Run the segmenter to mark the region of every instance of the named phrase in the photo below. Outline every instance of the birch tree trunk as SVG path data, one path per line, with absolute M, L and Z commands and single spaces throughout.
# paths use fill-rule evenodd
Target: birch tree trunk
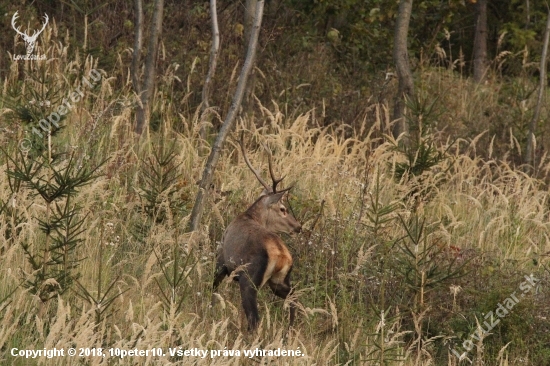
M 405 109 L 405 99 L 414 95 L 414 85 L 409 63 L 407 43 L 409 26 L 412 9 L 413 0 L 401 0 L 396 21 L 394 42 L 393 57 L 396 68 L 398 79 L 398 92 L 395 98 L 393 113 L 392 117 L 395 122 L 392 133 L 395 138 L 399 137 L 402 134 L 408 134 L 408 125 L 404 115 Z
M 140 91 L 140 105 L 137 106 L 135 132 L 140 136 L 148 125 L 150 109 L 150 102 L 155 88 L 156 66 L 156 62 L 159 40 L 162 28 L 163 12 L 163 4 L 164 0 L 155 0 L 154 12 L 153 15 L 149 40 L 147 50 L 147 55 L 145 61 L 144 79 L 143 86 Z
M 210 0 L 211 25 L 212 33 L 212 42 L 210 54 L 210 60 L 208 73 L 203 87 L 202 94 L 202 112 L 204 113 L 210 106 L 209 97 L 210 99 L 210 91 L 213 78 L 215 74 L 216 69 L 220 43 L 219 30 L 218 25 L 216 0 Z M 206 134 L 206 130 L 203 124 L 200 129 L 200 136 L 204 139 Z
M 204 199 L 210 187 L 213 177 L 223 146 L 228 135 L 234 126 L 236 118 L 240 108 L 249 75 L 253 66 L 262 19 L 264 5 L 264 1 L 260 0 L 257 4 L 256 9 L 255 16 L 246 57 L 239 79 L 232 102 L 231 106 L 215 141 L 203 171 L 202 177 L 199 186 L 199 190 L 196 197 L 188 227 L 188 231 L 194 231 L 198 229 L 204 209 Z
M 249 45 L 251 35 L 252 35 L 254 23 L 258 0 L 246 0 L 245 6 L 244 25 L 244 36 L 245 44 Z M 255 83 L 255 79 L 256 79 L 254 70 L 256 53 L 252 62 L 252 67 L 245 90 L 243 98 L 243 109 L 245 112 L 248 110 L 251 103 L 253 99 L 252 97 L 254 93 Z
M 210 53 L 210 60 L 208 73 L 203 87 L 202 96 L 203 111 L 209 107 L 210 88 L 216 69 L 220 43 L 219 30 L 218 26 L 217 13 L 216 0 L 210 0 L 211 25 L 212 33 L 212 43 Z
M 487 68 L 487 0 L 478 0 L 476 7 L 476 22 L 474 44 L 474 81 L 477 83 L 481 83 L 485 79 Z
M 546 75 L 547 67 L 547 55 L 550 36 L 550 9 L 547 16 L 546 29 L 545 29 L 542 53 L 540 67 L 540 81 L 537 102 L 533 117 L 531 120 L 528 133 L 526 151 L 524 158 L 524 164 L 533 165 L 535 152 L 535 135 L 536 124 L 539 118 L 542 101 L 546 89 L 547 81 Z
M 133 87 L 136 94 L 140 97 L 141 91 L 139 72 L 141 53 L 143 33 L 143 9 L 142 0 L 135 0 L 134 19 L 134 25 L 135 33 L 133 54 L 131 67 L 132 81 Z

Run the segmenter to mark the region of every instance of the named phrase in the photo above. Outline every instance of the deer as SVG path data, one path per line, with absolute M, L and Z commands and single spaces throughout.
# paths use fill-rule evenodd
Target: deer
M 16 20 L 18 17 L 18 11 L 16 11 L 12 18 L 11 23 L 13 28 L 23 39 L 26 43 L 27 56 L 31 55 L 34 49 L 37 38 L 44 30 L 47 24 L 48 24 L 49 18 L 47 14 L 44 15 L 44 22 L 42 27 L 39 31 L 34 30 L 32 35 L 29 36 L 26 32 L 21 32 L 19 27 L 16 26 Z
M 293 259 L 287 247 L 278 234 L 284 233 L 288 234 L 301 232 L 302 227 L 282 202 L 282 198 L 292 187 L 277 191 L 277 186 L 285 177 L 275 178 L 271 158 L 271 151 L 268 156 L 269 170 L 273 185 L 268 185 L 252 165 L 246 155 L 242 134 L 241 133 L 240 147 L 246 164 L 264 188 L 258 199 L 244 212 L 238 215 L 228 226 L 223 235 L 221 248 L 218 253 L 212 291 L 215 291 L 223 279 L 235 272 L 233 280 L 239 283 L 242 304 L 248 323 L 248 331 L 252 332 L 257 329 L 259 321 L 257 298 L 258 290 L 267 284 L 276 296 L 286 299 L 292 291 L 290 277 L 293 265 Z M 295 312 L 295 306 L 291 303 L 290 310 L 290 326 L 294 324 Z

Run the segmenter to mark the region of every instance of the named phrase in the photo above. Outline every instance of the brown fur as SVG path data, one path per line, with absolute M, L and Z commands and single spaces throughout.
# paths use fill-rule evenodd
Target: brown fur
M 247 317 L 249 330 L 256 330 L 259 320 L 257 301 L 257 290 L 267 283 L 275 294 L 282 298 L 286 298 L 291 291 L 290 278 L 292 267 L 292 257 L 288 249 L 277 233 L 301 232 L 301 226 L 280 202 L 285 192 L 264 194 L 249 207 L 247 211 L 241 214 L 231 222 L 224 233 L 222 247 L 218 254 L 215 277 L 213 285 L 214 291 L 224 278 L 240 267 L 234 279 L 239 282 L 243 307 Z M 290 318 L 291 326 L 294 319 L 294 308 L 292 305 Z

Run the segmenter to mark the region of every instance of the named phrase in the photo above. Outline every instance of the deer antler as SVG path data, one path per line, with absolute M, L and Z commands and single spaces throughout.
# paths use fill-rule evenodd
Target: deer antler
M 249 168 L 253 173 L 261 184 L 263 185 L 267 192 L 272 193 L 278 193 L 285 192 L 291 189 L 292 186 L 281 191 L 277 191 L 277 186 L 284 178 L 284 176 L 280 178 L 276 178 L 273 170 L 272 161 L 272 154 L 270 150 L 263 144 L 262 145 L 268 153 L 268 158 L 269 170 L 272 181 L 272 186 L 270 187 L 261 177 L 257 170 L 254 169 L 249 160 L 246 154 L 244 146 L 244 130 L 241 134 L 239 143 L 245 162 Z
M 268 154 L 268 162 L 270 175 L 273 183 L 272 190 L 275 194 L 277 192 L 276 188 L 279 183 L 283 180 L 285 176 L 281 177 L 282 178 L 276 179 L 274 174 L 272 164 L 272 153 L 262 142 L 262 145 L 267 152 Z M 284 191 L 291 189 L 289 188 Z
M 27 35 L 18 29 L 21 27 L 16 27 L 16 26 L 15 22 L 18 17 L 18 11 L 15 11 L 17 12 L 13 15 L 11 24 L 15 31 L 20 35 L 24 37 Z
M 12 23 L 11 21 L 12 26 L 17 33 L 22 36 L 25 41 L 27 42 L 31 42 L 35 40 L 40 33 L 42 33 L 49 21 L 49 17 L 46 13 L 44 16 L 45 21 L 42 27 L 39 31 L 35 30 L 33 32 L 32 36 L 27 35 L 26 32 L 22 32 L 20 31 L 20 27 L 17 27 L 15 23 L 18 17 L 18 11 L 16 11 L 16 12 L 12 17 Z
M 244 132 L 245 131 L 241 132 L 241 137 L 239 143 L 245 162 L 249 168 L 251 170 L 258 180 L 264 187 L 268 192 L 272 192 L 275 190 L 272 190 L 269 186 L 261 177 L 258 172 L 254 169 L 245 153 L 244 142 Z
M 41 30 L 37 32 L 38 31 L 34 31 L 33 34 L 33 38 L 36 34 L 36 36 L 43 32 L 43 31 L 48 23 L 49 19 L 48 15 L 45 12 L 44 19 L 45 19 L 45 23 L 43 25 Z

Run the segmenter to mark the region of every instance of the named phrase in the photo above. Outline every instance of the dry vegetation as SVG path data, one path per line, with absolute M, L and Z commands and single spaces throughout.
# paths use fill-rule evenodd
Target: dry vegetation
M 6 96 L 17 94 L 20 105 L 43 98 L 55 105 L 96 66 L 94 58 L 70 60 L 53 28 L 44 34 L 48 61 L 12 64 L 11 76 L 3 86 L 4 104 L 0 108 L 2 135 L 0 198 L 4 204 L 0 218 L 0 351 L 1 364 L 25 365 L 44 364 L 196 365 L 317 364 L 459 365 L 449 347 L 463 353 L 462 344 L 474 333 L 488 311 L 494 311 L 532 273 L 539 281 L 492 331 L 480 339 L 466 356 L 478 365 L 540 365 L 550 362 L 550 342 L 547 286 L 549 193 L 546 187 L 547 161 L 542 159 L 536 170 L 537 178 L 524 173 L 493 152 L 491 138 L 481 134 L 452 142 L 425 130 L 417 146 L 431 146 L 432 164 L 396 178 L 396 171 L 421 158 L 415 149 L 411 159 L 384 132 L 389 123 L 386 104 L 369 104 L 362 126 L 331 128 L 319 127 L 314 111 L 296 116 L 282 113 L 280 105 L 258 106 L 261 112 L 241 120 L 234 136 L 245 129 L 251 142 L 250 160 L 267 166 L 259 141 L 271 147 L 278 172 L 297 182 L 288 201 L 306 231 L 296 237 L 284 237 L 295 259 L 293 280 L 299 312 L 296 327 L 288 332 L 288 306 L 266 290 L 260 292 L 261 325 L 257 334 L 246 334 L 237 286 L 227 279 L 211 307 L 211 284 L 216 247 L 226 224 L 256 198 L 260 190 L 239 154 L 234 137 L 225 147 L 200 231 L 189 234 L 184 231 L 210 142 L 199 138 L 200 127 L 209 120 L 185 110 L 186 100 L 172 100 L 170 90 L 176 82 L 176 66 L 167 69 L 155 98 L 153 118 L 160 118 L 162 127 L 135 142 L 131 127 L 133 119 L 130 86 L 115 87 L 126 74 L 120 54 L 120 70 L 102 70 L 103 80 L 79 102 L 41 152 L 37 145 L 21 154 L 20 142 L 36 122 L 20 122 L 21 112 L 6 103 Z M 52 240 L 40 227 L 54 216 L 55 205 L 75 207 L 74 217 L 83 222 L 74 249 L 66 251 L 68 261 L 50 267 L 75 276 L 63 286 L 51 277 L 40 278 L 41 269 L 33 269 L 28 256 L 43 253 Z M 424 90 L 428 99 L 433 89 L 450 102 L 437 120 L 460 127 L 482 117 L 479 106 L 467 104 L 474 92 L 489 103 L 491 93 L 475 87 L 445 71 L 426 73 Z M 51 155 L 56 159 L 39 170 L 47 182 L 55 181 L 53 169 L 81 171 L 100 165 L 99 173 L 68 196 L 46 203 L 29 184 L 19 185 L 17 176 L 7 174 L 18 164 Z M 122 359 L 94 357 L 27 360 L 10 356 L 11 349 L 55 348 L 163 349 L 167 356 L 131 357 Z M 299 349 L 306 355 L 302 358 L 244 357 L 170 357 L 168 348 L 211 350 Z M 455 77 L 455 90 L 449 91 L 443 79 Z M 476 150 L 481 140 L 487 145 L 485 157 Z M 30 71 L 43 77 L 42 81 L 30 78 Z M 65 264 L 77 260 L 74 267 Z

